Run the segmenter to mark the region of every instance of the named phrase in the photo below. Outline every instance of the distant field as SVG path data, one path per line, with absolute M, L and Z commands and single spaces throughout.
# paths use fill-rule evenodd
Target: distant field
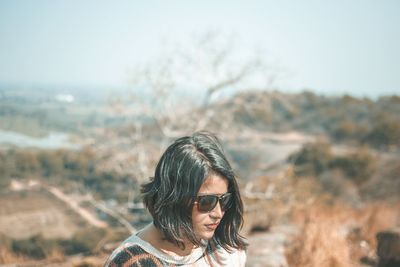
M 13 192 L 0 195 L 0 233 L 5 235 L 11 238 L 18 239 L 28 238 L 34 235 L 42 234 L 46 238 L 69 238 L 84 224 L 78 216 L 53 196 L 44 190 L 35 191 Z

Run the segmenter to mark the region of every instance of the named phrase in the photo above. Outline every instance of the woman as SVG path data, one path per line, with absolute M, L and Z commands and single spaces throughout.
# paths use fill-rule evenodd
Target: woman
M 243 222 L 243 206 L 234 173 L 217 138 L 208 132 L 197 132 L 190 136 L 186 136 L 178 139 L 167 148 L 157 165 L 154 178 L 142 186 L 143 200 L 153 219 L 153 223 L 127 239 L 112 253 L 105 266 L 239 266 L 244 266 L 246 258 L 245 251 L 247 244 L 244 239 L 239 233 Z

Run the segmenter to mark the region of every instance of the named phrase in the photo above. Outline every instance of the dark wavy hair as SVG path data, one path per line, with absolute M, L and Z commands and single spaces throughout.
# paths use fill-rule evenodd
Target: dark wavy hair
M 163 234 L 165 239 L 176 244 L 180 247 L 184 247 L 183 238 L 187 237 L 193 244 L 200 245 L 201 241 L 194 234 L 192 223 L 192 210 L 194 203 L 194 199 L 206 178 L 213 173 L 225 178 L 228 182 L 228 191 L 233 194 L 232 205 L 225 213 L 214 234 L 214 240 L 228 251 L 235 249 L 245 249 L 248 245 L 239 232 L 243 224 L 243 205 L 234 172 L 225 156 L 221 145 L 216 136 L 208 132 L 202 131 L 178 139 L 168 147 L 157 164 L 154 177 L 147 183 L 143 185 L 141 190 L 144 203 L 152 216 L 155 227 Z

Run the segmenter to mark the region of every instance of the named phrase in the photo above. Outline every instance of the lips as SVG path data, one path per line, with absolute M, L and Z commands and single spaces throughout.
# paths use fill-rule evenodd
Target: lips
M 218 227 L 219 223 L 218 221 L 217 223 L 207 224 L 205 225 L 208 229 L 213 230 L 214 230 Z

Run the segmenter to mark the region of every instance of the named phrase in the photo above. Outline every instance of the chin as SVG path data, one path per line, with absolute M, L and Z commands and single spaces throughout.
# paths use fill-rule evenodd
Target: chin
M 201 238 L 200 239 L 204 240 L 208 240 L 212 239 L 214 235 L 214 231 L 210 232 L 206 231 L 201 233 L 200 233 L 197 235 Z

